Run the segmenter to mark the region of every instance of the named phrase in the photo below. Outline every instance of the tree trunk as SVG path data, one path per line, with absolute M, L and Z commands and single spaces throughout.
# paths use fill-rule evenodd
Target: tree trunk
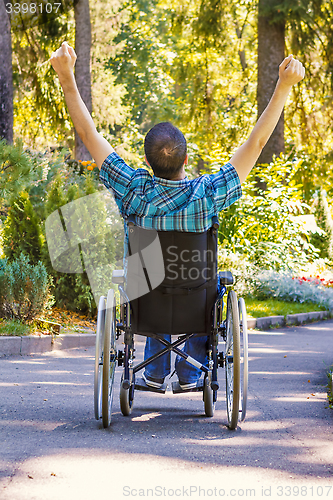
M 266 107 L 274 91 L 279 75 L 279 66 L 285 56 L 285 22 L 270 24 L 270 17 L 266 14 L 268 9 L 274 7 L 280 0 L 259 0 L 258 25 L 258 78 L 257 91 L 258 119 Z M 282 114 L 279 121 L 271 137 L 264 148 L 258 160 L 257 164 L 270 163 L 274 154 L 278 156 L 282 152 L 284 152 L 284 115 Z
M 5 138 L 10 144 L 13 140 L 13 91 L 12 68 L 11 33 L 10 19 L 6 11 L 5 2 L 4 0 L 0 0 L 0 138 Z
M 74 4 L 75 30 L 75 51 L 77 55 L 77 59 L 75 67 L 75 76 L 78 89 L 82 98 L 90 113 L 92 112 L 91 80 L 90 65 L 91 30 L 89 4 L 89 0 L 77 0 Z M 80 160 L 90 160 L 91 156 L 75 130 L 75 159 Z

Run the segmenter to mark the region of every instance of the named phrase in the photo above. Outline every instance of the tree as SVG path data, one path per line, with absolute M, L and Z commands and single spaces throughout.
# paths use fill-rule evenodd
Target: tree
M 255 63 L 252 56 L 255 39 L 253 26 L 254 8 L 248 1 L 236 1 L 194 0 L 190 2 L 173 0 L 168 4 L 159 0 L 129 0 L 125 5 L 127 9 L 118 16 L 123 22 L 119 34 L 114 41 L 117 51 L 116 56 L 111 57 L 107 66 L 113 70 L 117 83 L 125 85 L 127 92 L 123 100 L 130 108 L 132 119 L 131 128 L 134 129 L 133 122 L 143 134 L 157 121 L 172 121 L 185 133 L 196 153 L 196 173 L 203 173 L 207 165 L 202 158 L 214 149 L 222 149 L 229 157 L 237 146 L 245 141 L 254 122 L 255 73 L 252 69 Z
M 91 37 L 91 26 L 90 19 L 89 0 L 75 0 L 74 3 L 75 29 L 75 51 L 77 55 L 77 59 L 75 67 L 75 78 L 79 92 L 90 113 L 92 112 L 91 82 L 90 63 Z M 75 130 L 75 158 L 78 160 L 89 160 L 91 157 L 88 151 Z
M 40 225 L 27 192 L 22 191 L 9 210 L 9 213 L 4 226 L 3 237 L 3 245 L 5 256 L 10 260 L 18 258 L 22 252 L 29 257 L 33 264 L 37 264 L 41 257 L 41 253 L 43 242 Z
M 279 65 L 285 57 L 285 22 L 284 18 L 280 18 L 274 21 L 269 13 L 275 7 L 281 3 L 281 0 L 259 0 L 258 9 L 258 74 L 257 95 L 258 119 L 268 104 L 274 91 L 279 75 Z M 258 163 L 270 163 L 274 154 L 278 156 L 282 152 L 284 152 L 284 115 L 283 112 L 274 131 L 258 159 Z
M 35 175 L 39 175 L 41 168 L 37 161 L 25 152 L 23 150 L 22 143 L 18 142 L 15 144 L 8 144 L 4 139 L 0 141 L 0 209 L 10 206 L 10 205 L 19 192 L 25 189 Z
M 20 0 L 21 8 L 20 12 L 15 14 L 19 9 L 13 6 L 13 12 L 11 16 L 13 77 L 14 93 L 14 135 L 21 138 L 25 145 L 35 150 L 47 146 L 57 146 L 65 141 L 72 145 L 74 144 L 72 127 L 58 79 L 54 77 L 54 70 L 47 62 L 55 50 L 66 40 L 74 45 L 74 28 L 70 12 L 73 7 L 73 0 L 62 0 L 61 4 L 50 0 L 45 4 L 37 4 L 38 14 L 34 13 L 33 3 L 25 15 L 21 10 L 28 5 Z M 44 5 L 44 10 L 40 11 Z
M 10 144 L 13 140 L 13 94 L 11 42 L 10 19 L 6 11 L 5 1 L 0 1 L 0 138 L 5 138 Z

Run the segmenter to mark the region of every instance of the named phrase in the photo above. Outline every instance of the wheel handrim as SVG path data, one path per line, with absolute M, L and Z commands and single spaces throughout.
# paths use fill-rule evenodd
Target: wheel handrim
M 226 390 L 227 412 L 229 428 L 233 429 L 237 427 L 239 416 L 240 379 L 240 363 L 239 340 L 240 336 L 239 331 L 239 321 L 237 297 L 235 291 L 230 291 L 228 295 L 227 304 L 226 331 L 225 365 L 226 373 Z
M 245 302 L 243 298 L 239 298 L 239 303 L 240 325 L 240 335 L 241 357 L 241 397 L 240 401 L 241 405 L 241 416 L 240 420 L 244 422 L 246 415 L 247 402 L 248 382 L 248 343 L 247 320 Z
M 102 413 L 102 377 L 103 355 L 104 334 L 105 324 L 105 313 L 106 297 L 102 296 L 99 301 L 98 309 L 97 322 L 96 334 L 95 355 L 94 385 L 94 405 L 95 417 L 98 421 L 101 417 Z

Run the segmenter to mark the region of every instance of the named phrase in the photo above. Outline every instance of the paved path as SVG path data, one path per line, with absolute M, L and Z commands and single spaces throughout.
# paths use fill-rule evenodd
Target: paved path
M 220 498 L 224 497 L 245 498 L 333 498 L 333 411 L 327 408 L 326 391 L 326 369 L 333 360 L 333 320 L 306 326 L 250 333 L 250 385 L 247 420 L 234 432 L 226 428 L 226 409 L 223 389 L 213 418 L 206 418 L 203 413 L 202 395 L 198 393 L 179 395 L 168 393 L 164 395 L 136 392 L 135 407 L 131 416 L 126 418 L 121 415 L 118 402 L 119 372 L 117 376 L 112 427 L 104 431 L 93 415 L 93 379 L 94 349 L 90 347 L 31 356 L 11 357 L 0 360 L 0 385 L 1 389 L 0 412 L 0 500 L 66 500 L 106 498 L 116 500 L 124 498 Z M 141 342 L 138 346 L 138 359 L 143 347 Z

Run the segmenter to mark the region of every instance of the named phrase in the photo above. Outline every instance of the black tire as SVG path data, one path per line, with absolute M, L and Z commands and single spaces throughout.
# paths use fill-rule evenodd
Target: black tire
M 94 407 L 95 417 L 98 421 L 102 416 L 102 383 L 103 361 L 104 338 L 105 326 L 105 317 L 106 297 L 102 296 L 99 301 L 97 319 L 96 337 L 95 350 L 95 359 L 94 382 Z
M 228 425 L 230 429 L 234 429 L 237 427 L 239 416 L 240 392 L 240 339 L 239 314 L 237 296 L 234 291 L 229 291 L 227 301 L 226 334 L 225 359 L 226 381 L 226 394 Z
M 106 428 L 111 424 L 111 413 L 113 394 L 114 377 L 115 373 L 117 355 L 116 351 L 115 334 L 115 314 L 114 289 L 109 289 L 107 297 L 105 323 L 104 345 L 103 366 L 102 404 L 102 415 L 103 427 Z
M 240 325 L 240 348 L 241 388 L 241 393 L 240 400 L 241 406 L 240 411 L 241 415 L 240 417 L 240 421 L 244 421 L 246 416 L 247 403 L 248 383 L 248 341 L 247 322 L 247 318 L 245 302 L 243 298 L 240 298 L 238 302 L 239 309 Z
M 133 408 L 134 398 L 134 384 L 130 384 L 132 385 L 127 389 L 124 389 L 122 385 L 122 381 L 121 379 L 120 390 L 120 405 L 121 411 L 124 416 L 129 416 L 131 413 Z
M 211 388 L 211 373 L 209 373 L 204 379 L 203 397 L 204 403 L 204 407 L 205 413 L 207 417 L 213 417 L 215 408 L 214 397 L 214 392 Z

